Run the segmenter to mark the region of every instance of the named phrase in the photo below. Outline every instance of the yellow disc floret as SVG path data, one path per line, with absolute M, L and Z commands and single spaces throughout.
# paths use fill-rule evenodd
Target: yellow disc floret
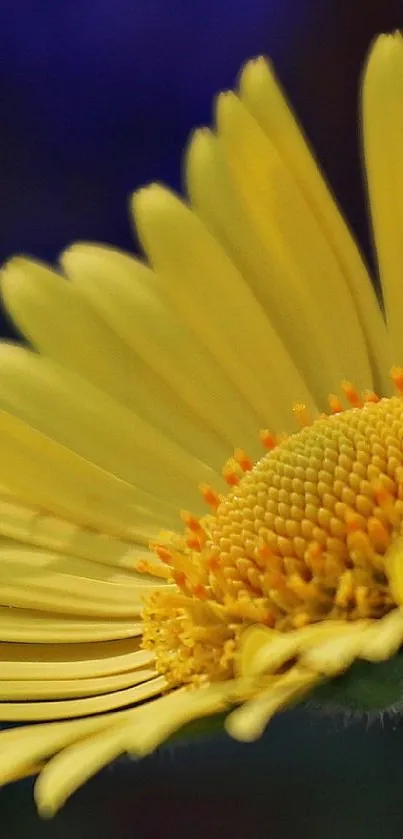
M 330 401 L 334 414 L 309 422 L 301 406 L 297 406 L 301 430 L 277 443 L 267 431 L 261 435 L 269 450 L 255 466 L 240 449 L 222 471 L 230 487 L 229 495 L 219 498 L 207 488 L 202 489 L 214 512 L 201 521 L 188 513 L 182 514 L 188 530 L 184 536 L 172 536 L 168 544 L 155 549 L 168 566 L 177 589 L 153 595 L 145 609 L 144 644 L 155 652 L 158 667 L 172 683 L 215 681 L 232 677 L 240 638 L 246 628 L 259 624 L 285 634 L 319 622 L 347 622 L 380 619 L 395 607 L 398 582 L 392 548 L 400 538 L 403 515 L 403 401 L 400 396 L 379 400 L 371 393 L 363 401 L 347 383 L 343 389 L 354 407 L 342 413 L 333 396 Z

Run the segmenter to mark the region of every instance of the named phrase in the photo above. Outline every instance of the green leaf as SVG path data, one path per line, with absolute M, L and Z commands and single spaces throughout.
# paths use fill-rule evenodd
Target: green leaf
M 373 663 L 357 660 L 346 673 L 341 676 L 325 682 L 314 691 L 309 698 L 320 705 L 352 711 L 371 712 L 381 712 L 401 705 L 403 700 L 403 653 L 401 652 L 387 661 L 379 663 Z

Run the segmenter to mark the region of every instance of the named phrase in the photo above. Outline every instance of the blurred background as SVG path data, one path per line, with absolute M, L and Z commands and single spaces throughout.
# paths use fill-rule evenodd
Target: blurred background
M 357 113 L 360 68 L 374 34 L 403 27 L 403 0 L 231 0 L 99 0 L 60 0 L 53 4 L 32 0 L 0 0 L 1 191 L 0 218 L 0 257 L 3 261 L 16 252 L 55 262 L 58 252 L 76 239 L 103 241 L 124 248 L 134 248 L 127 210 L 129 192 L 151 180 L 163 180 L 179 190 L 181 179 L 180 152 L 192 128 L 210 121 L 214 93 L 233 84 L 240 66 L 247 58 L 263 53 L 270 55 L 351 225 L 370 260 L 364 193 L 362 187 Z M 299 711 L 282 715 L 256 746 L 240 746 L 223 736 L 189 746 L 166 749 L 140 764 L 123 761 L 102 774 L 78 793 L 52 823 L 42 823 L 34 813 L 31 782 L 0 790 L 0 835 L 22 839 L 88 839 L 146 837 L 278 839 L 401 839 L 403 832 L 403 722 L 385 719 L 369 726 Z M 0 332 L 10 334 L 11 327 L 2 314 Z

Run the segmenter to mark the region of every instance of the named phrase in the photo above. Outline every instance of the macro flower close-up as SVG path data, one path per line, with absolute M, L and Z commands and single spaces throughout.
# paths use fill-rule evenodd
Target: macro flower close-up
M 403 40 L 399 34 L 381 35 L 372 45 L 362 79 L 360 120 L 370 216 L 379 283 L 372 278 L 268 61 L 261 57 L 244 64 L 236 89 L 217 96 L 213 128 L 196 130 L 184 154 L 185 199 L 157 183 L 135 192 L 130 206 L 144 258 L 94 243 L 71 244 L 61 255 L 57 268 L 17 255 L 1 271 L 3 304 L 24 340 L 0 344 L 0 721 L 13 725 L 0 733 L 0 785 L 34 774 L 38 811 L 51 816 L 80 785 L 123 753 L 140 759 L 190 723 L 219 715 L 227 732 L 238 741 L 257 740 L 277 711 L 308 700 L 372 713 L 401 704 L 403 615 L 403 284 L 401 279 L 403 207 Z

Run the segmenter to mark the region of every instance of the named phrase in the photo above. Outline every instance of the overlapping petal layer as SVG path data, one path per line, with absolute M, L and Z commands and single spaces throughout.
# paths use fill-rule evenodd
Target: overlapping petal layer
M 177 591 L 166 568 L 147 546 L 178 527 L 180 509 L 204 514 L 199 484 L 224 492 L 221 467 L 237 446 L 258 458 L 260 428 L 292 433 L 297 428 L 291 405 L 302 404 L 314 417 L 327 408 L 326 398 L 345 377 L 362 390 L 389 395 L 390 338 L 394 363 L 401 363 L 399 250 L 402 189 L 397 150 L 403 116 L 403 48 L 399 35 L 375 46 L 367 71 L 364 92 L 365 149 L 373 220 L 387 311 L 388 331 L 364 263 L 268 65 L 262 58 L 245 66 L 237 93 L 222 94 L 217 101 L 215 130 L 196 132 L 188 149 L 185 166 L 189 204 L 157 184 L 140 191 L 133 199 L 135 221 L 149 264 L 112 249 L 91 244 L 74 245 L 61 256 L 62 274 L 30 260 L 15 258 L 3 269 L 3 301 L 31 347 L 0 345 L 0 720 L 37 723 L 0 734 L 0 783 L 43 769 L 36 788 L 39 808 L 52 813 L 78 785 L 121 752 L 145 754 L 186 721 L 246 702 L 229 717 L 228 729 L 247 740 L 257 735 L 277 708 L 308 691 L 320 678 L 341 672 L 358 654 L 375 661 L 395 653 L 403 635 L 400 609 L 373 625 L 330 627 L 330 639 L 320 637 L 321 626 L 283 635 L 258 627 L 240 649 L 240 671 L 234 680 L 189 691 L 180 689 L 160 698 L 168 683 L 156 670 L 153 654 L 141 649 L 141 611 L 150 593 Z M 301 657 L 297 668 L 281 677 L 272 667 L 283 655 Z M 251 670 L 263 678 L 258 690 L 249 682 Z

